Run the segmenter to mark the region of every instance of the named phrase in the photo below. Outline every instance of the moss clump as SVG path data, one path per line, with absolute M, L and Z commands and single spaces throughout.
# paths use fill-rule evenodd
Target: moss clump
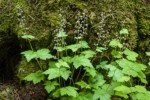
M 140 37 L 141 38 L 150 37 L 150 11 L 147 9 L 150 9 L 150 5 L 146 5 L 146 8 L 144 9 L 139 13 L 138 14 L 138 21 L 137 19 L 138 25 L 138 30 Z
M 17 75 L 19 79 L 23 80 L 24 78 L 25 77 L 29 74 L 34 72 L 38 70 L 40 68 L 36 67 L 39 66 L 37 64 L 32 62 L 33 63 L 29 63 L 25 60 L 27 59 L 22 59 L 20 63 L 18 65 L 18 71 Z

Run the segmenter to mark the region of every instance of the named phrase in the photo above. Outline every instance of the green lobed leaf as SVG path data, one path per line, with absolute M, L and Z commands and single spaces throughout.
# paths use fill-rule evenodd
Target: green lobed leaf
M 142 83 L 147 84 L 148 84 L 147 79 L 139 77 Z
M 130 94 L 137 92 L 135 88 L 136 87 L 130 87 L 131 93 Z
M 87 91 L 85 92 L 79 92 L 79 95 L 74 99 L 72 100 L 92 100 L 92 96 L 93 94 Z
M 147 98 L 147 96 L 145 94 L 141 93 L 137 93 L 133 95 L 132 94 L 132 99 L 135 100 L 149 100 L 149 98 Z
M 60 85 L 55 81 L 51 82 L 52 81 L 47 81 L 44 83 L 46 91 L 49 93 L 53 91 L 56 87 L 56 86 Z
M 104 78 L 102 74 L 101 73 L 97 73 L 95 77 L 93 77 L 95 78 L 91 77 L 89 79 L 91 83 L 95 83 L 95 82 L 104 80 Z
M 127 60 L 128 59 L 121 59 L 116 61 L 119 65 L 121 68 L 125 68 L 133 70 L 137 72 L 144 71 L 145 71 L 147 67 L 143 64 L 141 64 Z
M 80 53 L 83 54 L 85 58 L 89 58 L 93 57 L 96 53 L 94 51 L 90 50 L 87 50 Z
M 62 67 L 70 68 L 68 64 L 68 63 L 61 59 L 59 60 L 58 61 L 55 65 L 59 68 Z
M 30 50 L 22 52 L 21 54 L 23 54 L 26 58 L 28 62 L 32 60 L 33 59 L 39 58 L 43 60 L 49 59 L 54 57 L 50 54 L 48 53 L 50 52 L 49 49 L 43 48 L 44 49 L 40 49 L 36 51 Z
M 141 82 L 147 84 L 146 76 L 144 72 L 140 71 L 139 73 L 138 71 L 138 77 L 140 78 Z
M 60 95 L 60 88 L 59 88 L 55 91 L 54 91 L 52 95 L 54 95 L 52 96 L 56 98 L 60 97 L 61 93 Z
M 43 72 L 44 71 L 40 70 L 34 73 L 32 73 L 28 75 L 24 78 L 24 80 L 29 81 L 33 81 L 34 84 L 36 84 L 42 81 L 43 79 L 44 81 L 44 77 Z
M 68 56 L 66 57 L 62 57 L 62 60 L 70 64 L 71 62 L 71 60 L 69 59 L 73 58 Z
M 128 76 L 123 76 L 118 80 L 116 81 L 121 82 L 126 82 L 130 80 L 130 77 Z
M 56 64 L 58 62 L 54 61 L 49 61 L 48 65 L 50 68 L 55 67 L 57 67 Z
M 68 96 L 77 97 L 78 94 L 77 89 L 77 88 L 70 86 L 66 86 L 68 87 L 64 87 L 60 88 L 60 92 L 61 96 L 68 95 Z
M 103 100 L 111 100 L 111 96 L 114 95 L 114 88 L 118 86 L 120 84 L 117 82 L 113 82 L 113 81 L 109 84 L 105 84 L 101 87 L 97 89 L 94 90 L 93 100 L 100 100 L 98 99 Z
M 118 69 L 114 70 L 113 71 L 111 70 L 109 71 L 108 76 L 114 78 L 112 79 L 117 81 L 123 77 L 123 75 L 122 70 Z
M 135 71 L 141 71 L 139 70 L 144 71 L 145 71 L 147 67 L 146 65 L 138 63 L 135 63 L 137 67 L 133 69 L 137 70 Z
M 140 71 L 139 73 L 138 71 L 138 74 L 141 78 L 146 79 L 146 76 L 144 72 Z
M 132 99 L 135 100 L 149 100 L 150 96 L 150 92 L 149 90 L 148 92 L 144 86 L 136 85 L 138 86 L 132 87 L 132 90 L 135 90 L 132 92 L 135 92 L 131 94 Z
M 61 100 L 92 100 L 92 93 L 88 91 L 84 92 L 83 90 L 83 92 L 79 92 L 79 96 L 78 94 L 77 97 L 72 97 L 64 96 L 66 97 L 61 97 Z
M 56 67 L 58 68 L 50 68 L 43 73 L 47 75 L 48 75 L 48 79 L 50 80 L 60 77 L 64 78 L 66 80 L 69 78 L 71 71 L 70 71 L 65 68 L 60 68 Z
M 87 67 L 85 68 L 86 72 L 87 72 L 93 77 L 97 76 L 96 75 L 96 71 L 94 67 Z
M 61 52 L 67 50 L 67 48 L 65 47 L 56 47 L 57 51 Z
M 35 37 L 31 35 L 25 35 L 21 36 L 23 39 L 35 39 Z
M 122 97 L 128 100 L 128 95 L 121 92 L 116 91 L 115 94 L 117 96 Z
M 89 48 L 88 43 L 85 41 L 79 41 L 79 43 L 74 44 L 66 46 L 66 50 L 71 49 L 73 51 L 71 52 L 76 52 L 78 49 L 83 48 Z
M 99 81 L 92 83 L 88 84 L 91 85 L 89 86 L 95 89 L 97 89 L 101 86 L 105 84 L 106 81 L 104 80 L 99 80 Z
M 75 52 L 80 48 L 81 48 L 79 44 L 72 44 L 74 45 L 70 45 L 66 46 L 67 49 L 71 49 L 73 51 L 71 52 Z
M 91 48 L 87 45 L 89 44 L 85 41 L 79 41 L 79 44 L 81 48 Z
M 124 28 L 120 30 L 122 31 L 118 32 L 121 34 L 129 34 L 128 30 Z
M 127 57 L 127 59 L 132 61 L 136 61 L 136 59 L 138 56 L 139 55 L 135 52 L 128 49 L 127 48 L 124 52 L 124 53 Z
M 72 61 L 74 66 L 76 69 L 80 67 L 81 66 L 83 62 L 82 63 L 82 59 L 84 59 L 84 57 L 82 56 L 77 56 L 79 55 L 75 56 L 70 60 Z
M 133 77 L 138 77 L 138 72 L 134 71 L 135 70 L 127 69 L 128 68 L 124 69 L 123 68 L 122 72 L 127 75 L 130 76 L 131 75 Z
M 77 55 L 78 56 L 74 56 L 71 60 L 72 61 L 74 66 L 76 69 L 80 67 L 80 66 L 89 67 L 93 67 L 93 66 L 89 59 L 84 57 L 85 56 L 81 56 Z
M 86 67 L 93 67 L 93 66 L 90 60 L 86 58 L 83 58 L 81 61 L 83 66 Z
M 113 50 L 111 53 L 112 54 L 114 58 L 122 58 L 122 55 L 120 51 Z
M 67 80 L 69 78 L 71 71 L 68 70 L 64 68 L 60 68 L 60 75 L 63 79 Z
M 134 88 L 136 92 L 146 93 L 145 92 L 147 91 L 145 87 L 144 86 L 136 85 Z
M 120 40 L 115 39 L 111 39 L 113 40 L 109 43 L 109 47 L 110 46 L 114 48 L 118 47 L 121 48 L 124 46 L 118 41 Z
M 44 71 L 44 74 L 48 75 L 48 79 L 50 80 L 60 77 L 60 69 L 58 68 L 49 68 L 48 70 Z
M 103 89 L 99 89 L 94 91 L 93 99 L 91 100 L 100 100 L 98 99 L 103 100 L 111 100 L 111 94 L 108 93 L 107 90 Z
M 90 85 L 89 85 L 85 82 L 81 80 L 80 82 L 76 82 L 76 84 L 80 86 L 81 88 L 90 89 L 91 89 Z
M 106 82 L 104 79 L 103 75 L 101 73 L 97 73 L 95 77 L 90 77 L 89 82 L 91 83 L 89 85 L 94 88 L 97 89 L 101 86 Z
M 146 55 L 149 56 L 150 56 L 150 52 L 146 52 Z
M 132 92 L 130 88 L 131 87 L 124 86 L 126 85 L 123 85 L 119 86 L 113 89 L 116 91 L 120 92 L 124 94 L 128 94 Z
M 100 100 L 111 100 L 111 95 L 106 93 L 105 94 L 101 94 L 100 98 L 99 96 Z
M 50 52 L 49 49 L 44 48 L 42 49 L 37 50 L 36 55 L 36 57 L 42 59 L 40 60 L 44 60 L 49 59 L 54 57 L 50 54 L 48 53 Z
M 28 62 L 29 62 L 33 59 L 36 58 L 36 53 L 34 51 L 30 50 L 26 51 L 20 53 L 22 54 L 26 57 L 27 61 Z
M 107 69 L 105 66 L 107 65 L 108 61 L 101 61 L 103 62 L 99 62 L 101 63 L 97 65 L 96 68 L 97 69 L 104 68 L 102 69 Z
M 111 64 L 107 64 L 109 65 L 105 65 L 105 69 L 109 69 L 110 71 L 114 71 L 118 68 L 117 67 Z
M 111 91 L 112 96 L 114 93 L 114 88 L 118 87 L 119 86 L 123 84 L 117 81 L 112 81 L 110 82 L 112 83 L 108 84 L 108 87 L 107 86 L 106 89 L 108 88 L 109 90 L 110 91 Z M 109 85 L 110 85 L 110 86 L 109 86 Z
M 146 66 L 145 65 L 130 61 L 126 59 L 121 59 L 116 61 L 119 65 L 122 69 L 123 67 L 122 72 L 123 73 L 129 76 L 131 75 L 133 77 L 139 77 L 141 81 L 142 82 L 146 84 L 147 84 L 146 77 L 144 73 L 141 71 L 145 71 L 146 70 Z
M 102 52 L 106 50 L 106 48 L 102 47 L 96 47 L 96 51 L 98 52 Z

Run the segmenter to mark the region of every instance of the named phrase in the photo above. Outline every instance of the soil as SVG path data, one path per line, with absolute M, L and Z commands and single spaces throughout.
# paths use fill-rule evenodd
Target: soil
M 25 83 L 20 84 L 22 83 L 19 83 L 17 79 L 12 79 L 14 80 L 0 80 L 0 100 L 46 100 L 46 93 L 42 85 L 41 84 L 35 85 L 31 84 L 31 83 L 24 85 L 23 84 Z

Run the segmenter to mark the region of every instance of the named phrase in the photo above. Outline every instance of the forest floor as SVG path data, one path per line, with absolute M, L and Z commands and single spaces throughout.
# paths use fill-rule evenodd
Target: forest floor
M 0 100 L 45 100 L 46 95 L 45 94 L 43 91 L 43 87 L 40 85 L 33 85 L 21 86 L 18 82 L 18 81 L 14 79 L 15 80 L 3 81 L 5 80 L 0 80 Z
M 17 88 L 17 84 L 15 80 L 3 81 L 5 80 L 0 80 L 0 100 L 22 100 L 18 90 Z
M 36 85 L 34 85 L 30 83 L 30 85 L 20 85 L 20 84 L 17 79 L 12 79 L 14 80 L 10 80 L 4 81 L 6 80 L 0 80 L 0 100 L 46 100 L 46 93 L 42 91 L 46 91 L 42 88 L 44 87 L 40 84 Z M 147 87 L 147 90 L 150 90 L 150 82 L 149 83 L 146 87 Z M 150 80 L 148 80 L 149 82 Z

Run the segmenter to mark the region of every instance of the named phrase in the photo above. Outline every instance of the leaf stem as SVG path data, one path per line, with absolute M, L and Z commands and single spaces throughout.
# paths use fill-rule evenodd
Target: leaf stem
M 35 59 L 39 66 L 42 71 L 43 69 L 40 64 L 38 60 L 38 59 L 35 58 Z M 33 47 L 29 39 L 28 40 L 29 44 L 32 51 L 34 51 Z
M 71 86 L 71 80 L 73 83 L 74 84 L 73 78 L 75 69 L 74 68 L 73 66 L 72 68 L 72 72 L 70 80 L 70 83 L 69 83 Z
M 59 76 L 59 86 L 60 88 L 62 84 L 61 83 L 61 77 Z M 60 67 L 59 69 L 59 74 L 60 76 Z
M 29 39 L 28 40 L 29 44 L 32 51 L 34 51 L 33 47 Z
M 86 73 L 86 71 L 85 71 L 82 77 L 82 81 Z
M 129 83 L 132 88 L 132 83 L 130 78 Z
M 76 79 L 76 83 L 78 81 L 81 71 L 82 67 L 80 67 L 79 72 Z

